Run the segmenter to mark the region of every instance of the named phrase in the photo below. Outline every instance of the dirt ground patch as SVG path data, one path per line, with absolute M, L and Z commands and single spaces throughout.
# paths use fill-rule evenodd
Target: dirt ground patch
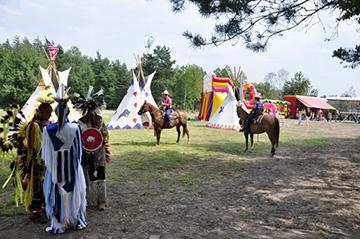
M 87 216 L 89 227 L 83 231 L 73 231 L 61 236 L 61 238 L 148 238 L 158 236 L 162 238 L 313 238 L 359 238 L 360 232 L 360 125 L 339 123 L 310 122 L 309 126 L 303 125 L 297 126 L 295 121 L 285 121 L 282 125 L 281 130 L 297 137 L 314 136 L 308 140 L 294 140 L 281 143 L 275 158 L 248 153 L 245 160 L 226 160 L 211 157 L 189 163 L 164 172 L 163 179 L 176 177 L 180 178 L 179 184 L 169 180 L 146 180 L 130 174 L 120 180 L 108 183 L 108 208 L 103 213 L 89 208 Z M 0 238 L 49 238 L 44 230 L 46 225 L 30 223 L 25 214 L 0 215 Z M 114 160 L 114 164 L 122 163 Z

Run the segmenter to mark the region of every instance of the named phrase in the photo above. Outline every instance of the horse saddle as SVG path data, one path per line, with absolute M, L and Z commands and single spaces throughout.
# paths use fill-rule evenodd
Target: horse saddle
M 261 123 L 264 116 L 265 115 L 261 114 L 257 116 L 253 119 L 253 123 L 256 124 L 260 124 Z
M 171 128 L 175 125 L 176 121 L 178 118 L 178 113 L 176 111 L 172 111 L 169 116 L 167 121 L 166 119 L 165 123 L 165 127 L 163 128 Z M 166 114 L 166 112 L 163 112 L 162 117 L 165 120 Z

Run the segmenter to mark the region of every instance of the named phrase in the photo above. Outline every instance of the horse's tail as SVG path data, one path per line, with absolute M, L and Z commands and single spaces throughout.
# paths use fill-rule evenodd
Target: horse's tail
M 278 147 L 279 141 L 280 130 L 280 126 L 278 118 L 275 117 L 274 133 L 275 134 L 276 142 L 276 147 Z

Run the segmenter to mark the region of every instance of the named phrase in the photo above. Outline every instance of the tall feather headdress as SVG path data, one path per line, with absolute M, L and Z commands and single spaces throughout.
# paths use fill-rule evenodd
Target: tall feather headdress
M 74 107 L 75 108 L 82 111 L 82 114 L 85 115 L 94 112 L 98 113 L 101 110 L 106 108 L 106 104 L 105 100 L 104 91 L 103 89 L 98 90 L 100 91 L 95 92 L 93 86 L 90 86 L 86 97 L 80 93 L 75 93 L 74 96 L 78 99 Z

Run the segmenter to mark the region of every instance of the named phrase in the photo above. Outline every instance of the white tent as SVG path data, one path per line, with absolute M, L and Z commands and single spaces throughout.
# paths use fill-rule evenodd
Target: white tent
M 146 77 L 145 78 L 145 85 L 143 89 L 141 89 L 141 93 L 142 103 L 145 101 L 148 102 L 153 105 L 157 105 L 152 95 L 150 85 L 151 87 L 152 80 L 156 72 L 153 72 L 153 73 Z M 150 114 L 147 111 L 147 113 L 142 115 L 141 117 L 143 125 L 147 127 L 152 127 L 152 123 Z
M 209 127 L 218 128 L 231 129 L 238 130 L 240 129 L 239 118 L 237 115 L 236 108 L 237 101 L 236 100 L 233 89 L 229 86 L 228 87 L 229 91 L 228 94 L 222 104 L 210 119 L 207 125 Z
M 33 116 L 36 109 L 40 103 L 36 100 L 41 96 L 46 95 L 50 93 L 56 95 L 56 90 L 54 84 L 67 86 L 68 78 L 71 68 L 68 69 L 62 72 L 58 71 L 56 73 L 53 67 L 55 67 L 50 64 L 46 70 L 40 66 L 40 71 L 42 77 L 37 87 L 33 93 L 29 98 L 24 105 L 21 110 L 24 115 L 26 120 L 30 120 Z M 76 121 L 81 117 L 80 113 L 74 110 L 71 101 L 68 103 L 70 110 L 69 118 L 70 121 Z M 56 121 L 57 118 L 54 112 L 49 121 Z M 54 110 L 57 104 L 55 103 L 52 106 Z M 52 74 L 57 74 L 53 77 L 51 77 Z M 53 80 L 57 81 L 53 83 Z
M 138 111 L 139 111 L 142 105 L 143 101 L 142 102 L 141 92 L 137 78 L 133 71 L 133 78 L 132 83 L 129 88 L 124 98 L 123 98 L 116 111 L 107 127 L 110 129 L 128 129 L 137 128 L 135 129 L 143 128 L 142 121 L 141 117 L 138 115 Z

